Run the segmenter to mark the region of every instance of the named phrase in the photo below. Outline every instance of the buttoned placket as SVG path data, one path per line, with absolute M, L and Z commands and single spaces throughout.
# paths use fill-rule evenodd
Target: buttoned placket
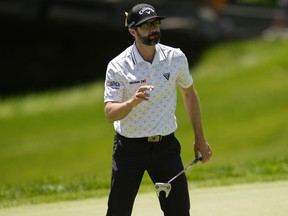
M 149 84 L 154 86 L 154 81 L 153 68 L 151 63 L 147 63 L 148 72 L 149 76 Z

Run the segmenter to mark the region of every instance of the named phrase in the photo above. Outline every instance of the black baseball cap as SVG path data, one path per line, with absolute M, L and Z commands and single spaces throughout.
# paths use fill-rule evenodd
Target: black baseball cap
M 154 7 L 148 4 L 142 3 L 134 6 L 129 12 L 127 18 L 127 24 L 128 28 L 132 28 L 138 26 L 142 24 L 146 21 L 150 19 L 156 18 L 157 20 L 161 20 L 166 18 L 163 16 L 158 16 Z

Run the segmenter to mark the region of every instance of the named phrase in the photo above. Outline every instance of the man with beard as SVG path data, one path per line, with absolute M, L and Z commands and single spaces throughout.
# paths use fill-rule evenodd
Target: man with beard
M 105 114 L 108 121 L 114 123 L 115 134 L 113 152 L 111 188 L 108 203 L 107 216 L 131 216 L 133 205 L 144 173 L 146 170 L 153 182 L 166 182 L 182 170 L 183 166 L 180 155 L 181 147 L 173 132 L 177 129 L 175 113 L 177 96 L 176 87 L 180 87 L 186 109 L 192 124 L 195 138 L 194 147 L 195 158 L 202 154 L 202 163 L 207 162 L 212 155 L 212 151 L 205 139 L 202 127 L 199 100 L 193 85 L 193 80 L 189 70 L 187 59 L 181 50 L 160 44 L 160 25 L 164 17 L 158 16 L 153 6 L 146 4 L 138 4 L 132 8 L 128 14 L 126 22 L 129 32 L 135 40 L 133 45 L 109 62 L 106 73 L 104 98 L 105 106 Z M 189 216 L 190 205 L 187 181 L 185 173 L 172 182 L 172 190 L 167 198 L 161 193 L 159 197 L 159 201 L 165 216 Z

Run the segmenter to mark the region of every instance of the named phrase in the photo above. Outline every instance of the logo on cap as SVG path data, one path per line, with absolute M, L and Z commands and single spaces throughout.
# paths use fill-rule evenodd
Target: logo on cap
M 154 13 L 155 12 L 152 8 L 148 7 L 143 7 L 145 8 L 141 8 L 143 9 L 138 12 L 140 13 L 138 14 L 143 15 L 144 12 L 148 14 L 152 13 L 150 12 Z

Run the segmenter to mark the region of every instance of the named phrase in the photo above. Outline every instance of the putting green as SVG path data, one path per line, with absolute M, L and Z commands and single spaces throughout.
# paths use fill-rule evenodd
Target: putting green
M 286 216 L 288 211 L 288 181 L 280 181 L 282 182 L 262 183 L 228 186 L 208 188 L 193 188 L 194 186 L 190 184 L 191 204 L 191 215 L 220 216 L 277 216 Z M 2 209 L 0 211 L 0 216 L 54 216 L 77 216 L 81 215 L 90 216 L 104 216 L 106 211 L 107 198 L 103 198 L 99 199 L 92 199 L 77 201 L 71 201 L 48 204 L 31 205 Z M 135 202 L 133 214 L 135 216 L 158 216 L 163 215 L 160 210 L 155 192 L 154 193 L 139 194 Z

